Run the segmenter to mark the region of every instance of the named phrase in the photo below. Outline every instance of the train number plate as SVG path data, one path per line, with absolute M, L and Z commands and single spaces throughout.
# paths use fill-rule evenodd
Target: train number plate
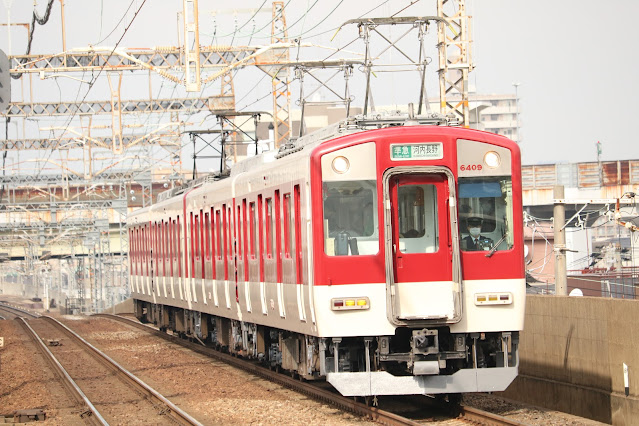
M 443 159 L 443 152 L 442 143 L 427 143 L 423 144 L 391 144 L 391 160 L 418 160 Z

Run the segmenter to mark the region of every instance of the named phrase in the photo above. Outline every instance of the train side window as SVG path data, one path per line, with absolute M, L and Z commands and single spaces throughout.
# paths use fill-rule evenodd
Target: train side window
M 228 237 L 226 251 L 227 249 L 227 259 L 232 260 L 234 253 L 234 249 L 233 245 L 234 239 L 233 226 L 234 224 L 232 215 L 233 211 L 231 206 L 228 206 L 227 210 L 228 214 Z
M 205 246 L 205 256 L 206 260 L 210 260 L 211 258 L 211 231 L 210 216 L 208 212 L 206 212 L 204 216 L 205 226 L 204 224 Z
M 152 253 L 153 255 L 152 246 L 152 222 L 146 225 L 145 239 L 146 237 L 146 249 L 147 271 L 147 275 L 150 276 L 152 265 Z
M 201 263 L 201 276 L 204 280 L 205 276 L 205 257 L 208 251 L 205 245 L 205 218 L 202 208 L 199 215 L 200 219 L 200 225 L 197 230 L 199 237 L 199 244 L 200 244 L 199 248 Z M 206 240 L 208 242 L 208 237 L 207 235 Z
M 165 266 L 165 242 L 164 233 L 165 223 L 163 219 L 159 224 L 158 233 L 158 240 L 159 252 L 158 254 L 161 265 L 161 276 L 165 276 L 166 267 Z M 160 267 L 157 269 L 160 270 Z
M 171 277 L 174 273 L 174 264 L 173 266 L 174 259 L 173 236 L 174 221 L 169 217 L 168 222 L 168 228 L 167 233 L 168 231 L 167 239 L 168 249 L 169 271 Z
M 295 243 L 294 250 L 296 261 L 296 282 L 300 285 L 303 281 L 302 273 L 303 265 L 302 254 L 301 231 L 301 226 L 302 220 L 301 216 L 300 187 L 299 185 L 294 185 L 294 207 L 293 205 L 294 212 L 295 236 L 294 241 Z
M 129 239 L 131 248 L 130 265 L 130 269 L 133 275 L 137 275 L 137 258 L 136 229 L 132 227 L 129 231 Z
M 150 276 L 152 264 L 152 224 L 150 223 L 145 226 L 146 252 L 147 274 L 147 276 Z
M 264 234 L 264 230 L 263 199 L 261 193 L 258 197 L 258 203 L 257 207 L 258 221 L 259 228 L 258 229 L 258 245 L 257 256 L 260 262 L 259 271 L 260 269 L 260 281 L 264 283 Z
M 237 251 L 237 256 L 238 260 L 242 260 L 243 256 L 243 222 L 244 222 L 241 210 L 241 206 L 237 204 L 236 215 L 236 229 Z
M 244 266 L 245 281 L 249 280 L 248 250 L 249 250 L 248 246 L 250 245 L 250 239 L 247 232 L 247 200 L 243 198 L 242 205 L 242 224 L 243 248 L 243 254 L 245 263 Z
M 154 240 L 154 244 L 155 250 L 154 248 L 155 275 L 160 276 L 162 258 L 161 257 L 162 252 L 161 251 L 161 222 L 156 222 L 155 225 Z
M 250 240 L 249 245 L 250 249 L 250 255 L 251 259 L 256 259 L 256 246 L 255 242 L 256 232 L 256 209 L 255 202 L 251 202 L 249 205 L 250 235 Z
M 283 197 L 283 209 L 284 219 L 283 223 L 284 227 L 283 231 L 284 233 L 284 242 L 283 253 L 285 258 L 291 258 L 292 246 L 292 234 L 293 230 L 291 224 L 291 217 L 292 219 L 291 208 L 292 206 L 290 193 L 285 193 Z
M 227 216 L 226 204 L 222 204 L 222 250 L 221 254 L 224 261 L 224 265 L 226 268 L 226 259 L 229 253 L 228 253 L 229 227 L 229 220 Z M 226 280 L 226 271 L 224 274 Z
M 272 229 L 273 223 L 273 198 L 267 198 L 265 204 L 265 221 L 266 243 L 266 250 L 265 254 L 267 259 L 273 258 L 274 252 L 274 234 Z
M 157 242 L 158 250 L 158 275 L 164 276 L 165 268 L 164 263 L 164 255 L 165 251 L 164 244 L 164 220 L 161 220 L 158 224 L 157 234 L 158 238 L 158 244 Z
M 142 259 L 142 263 L 141 268 L 144 276 L 146 276 L 148 272 L 147 255 L 147 246 L 146 244 L 148 240 L 146 230 L 146 225 L 147 227 L 146 223 L 142 228 L 141 230 L 142 240 L 142 248 L 141 246 L 143 258 Z
M 275 197 L 274 214 L 274 224 L 275 248 L 276 260 L 277 282 L 282 282 L 282 231 L 281 220 L 282 222 L 281 213 L 281 199 L 279 190 L 275 190 L 274 199 Z
M 175 229 L 175 242 L 178 270 L 178 277 L 183 277 L 182 272 L 182 265 L 183 261 L 182 254 L 181 233 L 181 229 L 180 216 L 177 216 L 177 221 L 174 227 Z
M 154 233 L 155 227 L 153 222 L 150 222 L 148 229 L 148 245 L 149 267 L 149 271 L 152 271 L 154 261 L 153 257 L 155 253 L 154 252 L 154 246 L 153 248 L 154 240 Z
M 152 273 L 153 271 L 154 264 L 155 262 L 154 257 L 156 253 L 154 249 L 155 239 L 155 223 L 151 222 L 149 226 L 149 269 Z
M 215 260 L 217 259 L 216 248 L 216 241 L 217 235 L 215 225 L 215 208 L 211 206 L 210 211 L 210 256 L 212 267 L 212 271 L 211 278 L 216 280 L 216 267 Z
M 196 260 L 200 260 L 200 254 L 201 256 L 200 247 L 200 218 L 197 214 L 193 217 L 195 217 L 195 225 L 193 230 L 192 231 L 192 235 L 194 235 L 194 239 L 195 251 L 194 250 Z
M 137 253 L 136 258 L 138 275 L 142 275 L 143 271 L 143 255 L 142 242 L 141 244 L 142 238 L 142 228 L 141 226 L 136 229 L 137 239 L 136 249 Z
M 165 227 L 166 225 L 163 219 L 160 224 L 159 234 L 160 254 L 159 252 L 160 260 L 162 267 L 162 276 L 166 276 L 166 250 Z
M 407 184 L 399 186 L 397 195 L 398 199 L 398 220 L 400 248 L 401 253 L 433 253 L 439 250 L 437 195 L 436 187 L 431 184 Z
M 162 221 L 156 223 L 156 234 L 155 232 L 156 240 L 155 244 L 156 248 L 156 261 L 157 265 L 156 270 L 156 275 L 160 275 L 160 271 L 162 270 L 163 262 L 163 257 L 162 236 Z
M 194 216 L 192 212 L 190 214 L 190 220 L 187 226 L 191 227 L 188 232 L 188 236 L 190 240 L 190 253 L 186 253 L 189 259 L 189 270 L 185 271 L 187 277 L 194 277 L 195 254 L 194 227 Z
M 215 239 L 216 247 L 216 255 L 218 260 L 221 260 L 223 255 L 222 250 L 222 215 L 220 210 L 216 211 L 215 229 L 215 233 L 216 241 Z
M 345 255 L 371 255 L 379 253 L 379 236 L 377 222 L 377 199 L 376 180 L 362 180 L 360 181 L 339 181 L 323 182 L 323 188 L 324 200 L 323 204 L 325 252 L 328 256 Z

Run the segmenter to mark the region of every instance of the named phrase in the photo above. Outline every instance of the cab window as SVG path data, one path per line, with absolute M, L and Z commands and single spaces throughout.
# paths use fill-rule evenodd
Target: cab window
M 459 178 L 459 223 L 461 239 L 461 248 L 465 251 L 486 251 L 493 250 L 498 251 L 511 249 L 513 245 L 513 227 L 512 184 L 510 177 L 472 177 L 472 178 Z

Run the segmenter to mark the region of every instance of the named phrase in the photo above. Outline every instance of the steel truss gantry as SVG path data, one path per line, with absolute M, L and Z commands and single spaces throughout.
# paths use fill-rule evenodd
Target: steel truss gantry
M 5 115 L 11 117 L 61 116 L 85 114 L 113 114 L 111 100 L 103 101 L 70 102 L 11 102 Z M 140 114 L 167 113 L 176 111 L 188 113 L 208 110 L 212 107 L 211 102 L 217 101 L 216 97 L 209 99 L 203 98 L 176 98 L 158 99 L 120 100 L 121 114 Z
M 12 74 L 86 72 L 96 72 L 150 70 L 170 80 L 183 85 L 185 81 L 167 71 L 182 71 L 182 49 L 174 46 L 159 46 L 152 49 L 115 49 L 107 47 L 91 47 L 73 50 L 56 54 L 36 55 L 18 55 L 10 57 Z M 201 68 L 214 70 L 242 60 L 251 55 L 255 54 L 262 47 L 240 46 L 199 46 L 199 64 Z
M 470 17 L 466 15 L 465 6 L 465 0 L 437 0 L 438 17 L 442 19 L 438 26 L 439 75 L 440 91 L 440 109 L 443 114 L 453 113 L 460 121 L 465 128 L 470 126 L 468 90 L 468 74 L 474 67 L 471 54 L 470 25 Z

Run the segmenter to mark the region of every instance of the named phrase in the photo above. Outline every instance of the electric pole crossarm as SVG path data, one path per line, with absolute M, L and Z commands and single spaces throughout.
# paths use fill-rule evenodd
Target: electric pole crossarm
M 39 55 L 19 55 L 10 57 L 12 74 L 37 73 L 43 72 L 52 73 L 56 72 L 105 71 L 142 70 L 146 69 L 156 71 L 180 68 L 180 61 L 181 49 L 173 46 L 150 49 L 122 49 L 100 48 L 83 50 L 79 49 L 57 54 Z M 239 46 L 235 47 L 227 46 L 200 46 L 200 66 L 204 68 L 211 68 L 224 67 L 228 64 L 242 60 L 247 56 L 255 54 L 261 47 Z
M 12 117 L 51 116 L 65 116 L 83 114 L 112 114 L 110 100 L 103 101 L 67 102 L 20 102 L 10 103 L 6 115 Z M 139 100 L 120 100 L 122 114 L 141 113 L 151 114 L 152 113 L 165 113 L 177 110 L 187 112 L 195 112 L 205 110 L 209 108 L 207 99 L 195 98 L 169 98 L 171 99 Z

